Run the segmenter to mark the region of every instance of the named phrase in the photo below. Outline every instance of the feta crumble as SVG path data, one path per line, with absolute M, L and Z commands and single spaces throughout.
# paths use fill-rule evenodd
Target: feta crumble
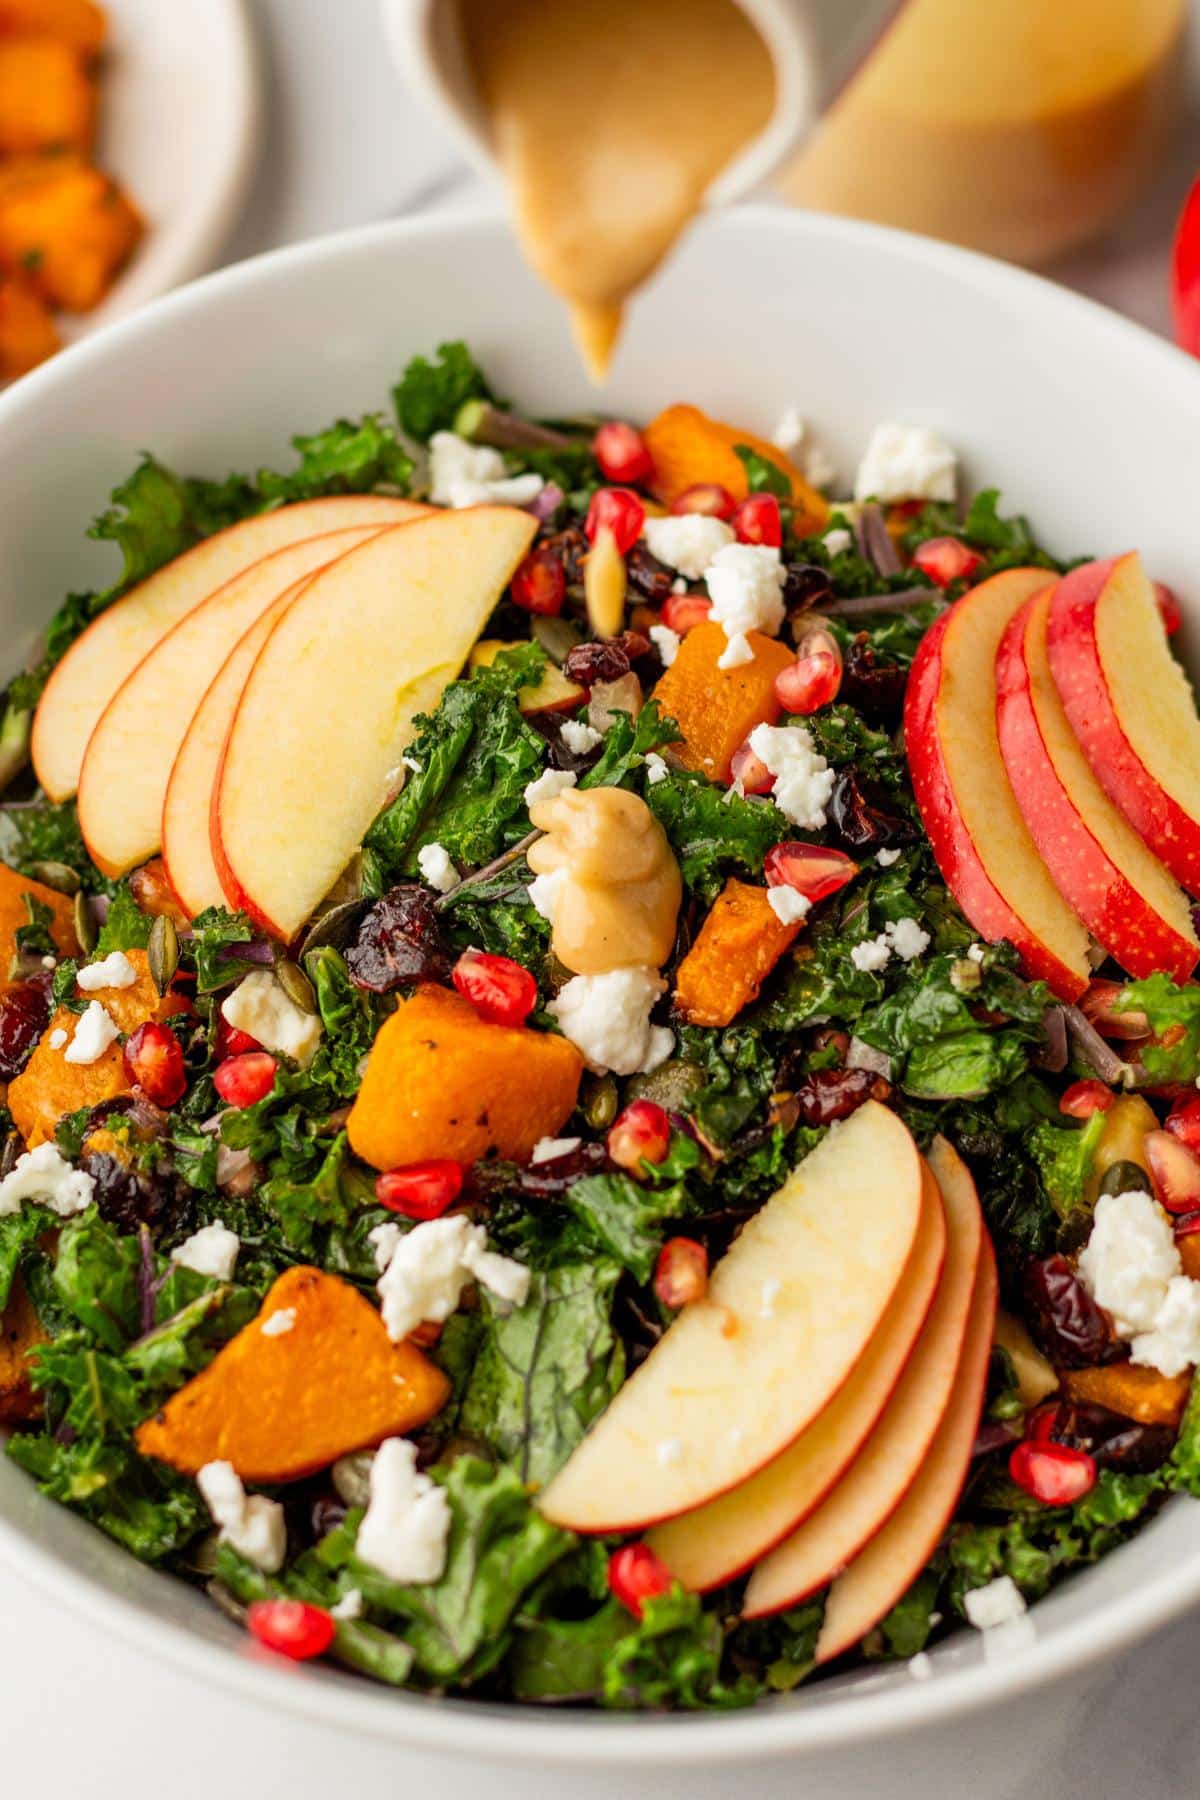
M 288 1334 L 295 1326 L 297 1313 L 295 1308 L 278 1308 L 260 1325 L 261 1335 L 273 1338 Z
M 823 542 L 830 557 L 835 557 L 850 549 L 853 545 L 854 541 L 852 533 L 845 528 L 837 527 L 824 534 Z
M 547 768 L 540 776 L 526 785 L 523 796 L 527 808 L 531 808 L 541 802 L 553 799 L 563 792 L 575 786 L 577 779 L 575 772 Z
M 447 893 L 459 883 L 459 875 L 448 853 L 440 843 L 434 842 L 421 847 L 417 855 L 418 868 L 423 879 L 428 885 L 441 893 Z
M 338 1458 L 333 1464 L 330 1472 L 334 1488 L 340 1499 L 349 1507 L 366 1507 L 370 1496 L 370 1477 L 375 1455 L 373 1450 L 350 1453 Z
M 1150 1366 L 1166 1377 L 1180 1376 L 1189 1367 L 1200 1364 L 1200 1283 L 1180 1273 L 1170 1280 L 1151 1332 L 1136 1335 L 1131 1342 L 1131 1361 L 1136 1364 Z
M 1078 1260 L 1078 1275 L 1094 1299 L 1110 1315 L 1117 1334 L 1126 1340 L 1154 1332 L 1172 1280 L 1181 1275 L 1182 1265 L 1169 1218 L 1151 1195 L 1138 1190 L 1114 1195 L 1101 1195 L 1096 1204 L 1090 1237 Z
M 886 868 L 893 866 L 899 859 L 902 853 L 899 849 L 883 847 L 876 854 L 876 861 L 879 867 Z
M 749 735 L 750 748 L 775 778 L 773 801 L 791 822 L 804 830 L 819 830 L 825 825 L 825 812 L 835 785 L 835 772 L 817 750 L 810 732 L 802 725 L 776 727 L 760 723 Z
M 445 1567 L 451 1513 L 446 1491 L 416 1467 L 416 1446 L 407 1439 L 389 1438 L 380 1445 L 371 1468 L 369 1503 L 358 1530 L 355 1553 L 365 1563 L 397 1582 L 428 1583 L 438 1580 Z
M 77 975 L 77 986 L 81 991 L 89 993 L 107 988 L 124 989 L 134 985 L 138 978 L 136 969 L 123 952 L 115 950 L 100 961 L 81 968 Z
M 887 965 L 891 956 L 891 946 L 885 932 L 875 938 L 853 945 L 850 950 L 850 958 L 855 968 L 862 972 L 877 972 Z
M 424 1321 L 443 1323 L 458 1307 L 463 1290 L 473 1279 L 506 1304 L 520 1306 L 527 1296 L 531 1277 L 527 1267 L 488 1250 L 485 1227 L 473 1224 L 465 1215 L 458 1214 L 421 1223 L 406 1233 L 390 1222 L 376 1227 L 368 1234 L 382 1273 L 377 1285 L 385 1325 L 393 1341 L 400 1341 Z
M 99 1001 L 92 1000 L 77 1021 L 71 1041 L 64 1052 L 64 1061 L 79 1065 L 90 1065 L 96 1062 L 117 1039 L 120 1034 L 119 1027 Z
M 58 1050 L 64 1047 L 68 1041 L 68 1033 L 64 1028 L 58 1027 L 50 1034 L 49 1045 L 50 1049 Z
M 795 406 L 788 406 L 781 416 L 772 434 L 772 442 L 800 468 L 806 479 L 818 488 L 827 488 L 836 477 L 836 467 L 823 447 L 813 441 L 806 421 Z
M 931 942 L 930 935 L 910 916 L 897 921 L 889 921 L 878 936 L 852 947 L 850 953 L 854 966 L 864 972 L 875 972 L 885 967 L 893 953 L 903 961 L 908 962 L 921 955 Z
M 754 659 L 747 635 L 754 630 L 777 636 L 785 618 L 784 589 L 786 575 L 778 547 L 733 542 L 718 551 L 703 574 L 712 600 L 710 617 L 724 628 L 728 646 L 718 661 L 719 668 L 734 667 Z
M 233 1275 L 240 1248 L 239 1235 L 219 1222 L 214 1222 L 199 1229 L 170 1253 L 170 1260 L 177 1265 L 187 1268 L 200 1275 L 223 1281 L 229 1280 Z
M 647 785 L 653 786 L 668 778 L 670 771 L 665 759 L 659 753 L 651 751 L 646 753 L 644 760 L 647 773 Z
M 284 1509 L 280 1503 L 261 1495 L 248 1495 L 231 1463 L 220 1459 L 204 1465 L 196 1476 L 197 1485 L 214 1521 L 220 1527 L 220 1538 L 266 1574 L 276 1573 L 282 1566 L 286 1555 L 287 1539 Z
M 329 1609 L 332 1617 L 340 1621 L 352 1621 L 361 1617 L 364 1610 L 364 1597 L 359 1589 L 351 1588 Z
M 811 902 L 795 889 L 785 885 L 767 888 L 767 897 L 768 903 L 775 915 L 784 926 L 801 922 L 811 909 Z
M 650 553 L 659 561 L 689 579 L 700 579 L 721 549 L 735 542 L 735 532 L 726 522 L 701 512 L 646 518 L 643 536 Z
M 967 958 L 978 965 L 982 965 L 985 958 L 986 950 L 984 945 L 979 943 L 975 943 L 968 947 L 966 954 Z
M 657 650 L 664 668 L 669 668 L 674 664 L 682 641 L 680 634 L 665 624 L 657 624 L 650 627 L 649 636 Z
M 667 985 L 656 968 L 628 966 L 592 976 L 577 975 L 567 982 L 547 1007 L 566 1037 L 578 1047 L 593 1072 L 626 1075 L 654 1070 L 670 1055 L 675 1042 L 671 1030 L 650 1024 L 650 1012 Z
M 539 914 L 553 926 L 559 894 L 570 877 L 569 869 L 559 868 L 535 876 L 529 883 L 527 889 L 529 900 Z
M 534 1145 L 530 1157 L 530 1164 L 537 1165 L 570 1154 L 581 1147 L 582 1140 L 578 1137 L 567 1137 L 561 1138 L 543 1137 Z
M 603 735 L 584 720 L 570 719 L 564 722 L 561 728 L 561 737 L 568 750 L 577 755 L 585 755 L 603 742 Z
M 75 1169 L 63 1158 L 54 1142 L 48 1140 L 21 1155 L 10 1172 L 0 1182 L 0 1217 L 15 1214 L 28 1199 L 65 1218 L 83 1212 L 91 1203 L 94 1191 L 94 1178 L 84 1171 Z
M 543 477 L 535 473 L 507 476 L 502 454 L 494 447 L 473 444 L 452 432 L 440 431 L 430 438 L 430 498 L 434 503 L 455 508 L 490 503 L 525 505 L 541 491 L 545 484 Z
M 917 1681 L 924 1681 L 930 1679 L 933 1673 L 932 1661 L 927 1652 L 921 1651 L 909 1658 L 907 1664 L 909 1675 Z
M 934 430 L 888 421 L 876 426 L 855 476 L 855 498 L 860 501 L 872 499 L 886 504 L 914 499 L 953 501 L 957 491 L 957 456 L 951 445 Z
M 304 1010 L 292 1000 L 270 970 L 257 970 L 246 976 L 222 1003 L 221 1014 L 228 1024 L 252 1037 L 270 1052 L 286 1056 L 303 1068 L 308 1066 L 316 1052 L 323 1030 L 319 1015 Z
M 991 1630 L 1021 1618 L 1027 1610 L 1024 1597 L 1010 1576 L 1003 1575 L 984 1585 L 967 1591 L 962 1599 L 968 1622 L 981 1631 Z

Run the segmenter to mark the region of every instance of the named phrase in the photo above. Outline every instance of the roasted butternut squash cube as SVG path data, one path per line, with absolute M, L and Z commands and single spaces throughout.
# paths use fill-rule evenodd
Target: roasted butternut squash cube
M 727 1026 L 758 995 L 763 982 L 801 930 L 801 923 L 784 924 L 770 906 L 767 889 L 729 878 L 706 917 L 698 935 L 678 969 L 674 1001 L 676 1013 L 687 1023 L 709 1027 Z
M 140 1426 L 135 1437 L 140 1451 L 190 1476 L 213 1460 L 228 1460 L 244 1481 L 271 1483 L 294 1481 L 331 1465 L 337 1458 L 420 1428 L 441 1408 L 449 1394 L 449 1380 L 411 1341 L 391 1342 L 379 1311 L 350 1284 L 315 1267 L 296 1267 L 285 1272 L 271 1287 L 256 1318 L 232 1339 L 206 1368 L 170 1398 L 163 1408 Z M 284 1310 L 295 1315 L 286 1331 L 270 1331 L 271 1317 Z
M 74 905 L 70 898 L 0 863 L 0 996 L 15 985 L 12 967 L 16 951 L 16 931 L 30 921 L 25 898 L 26 894 L 50 908 L 53 917 L 48 927 L 52 940 L 63 957 L 77 956 L 79 948 L 74 927 Z
M 31 1352 L 48 1339 L 19 1273 L 13 1281 L 6 1306 L 0 1317 L 0 1423 L 12 1425 L 29 1420 L 39 1415 L 42 1409 L 41 1399 L 32 1389 L 28 1360 Z
M 21 155 L 70 147 L 89 151 L 94 135 L 97 95 L 83 57 L 73 46 L 53 37 L 0 38 L 0 155 Z
M 21 268 L 50 305 L 82 313 L 99 303 L 138 243 L 144 228 L 140 214 L 115 181 L 95 168 L 67 166 L 42 183 L 20 184 L 6 195 L 0 188 L 0 257 L 8 266 Z
M 735 448 L 744 445 L 769 461 L 786 476 L 791 485 L 791 499 L 796 511 L 794 526 L 799 535 L 810 535 L 820 530 L 829 516 L 828 504 L 777 446 L 751 432 L 716 421 L 691 404 L 676 404 L 663 409 L 642 433 L 654 463 L 653 494 L 669 507 L 688 488 L 701 483 L 718 483 L 739 501 L 747 496 L 747 471 Z
M 1167 1377 L 1150 1367 L 1127 1362 L 1091 1368 L 1059 1371 L 1061 1391 L 1068 1400 L 1088 1404 L 1096 1404 L 1146 1425 L 1178 1426 L 1191 1386 L 1190 1373 Z
M 541 1137 L 555 1135 L 574 1109 L 584 1063 L 579 1051 L 562 1036 L 485 1022 L 466 1000 L 450 990 L 423 986 L 385 1021 L 370 1053 L 365 1075 L 346 1127 L 355 1153 L 380 1171 L 428 1158 L 449 1158 L 468 1164 L 490 1154 L 523 1161 Z
M 42 298 L 24 276 L 14 271 L 0 274 L 0 379 L 12 379 L 25 373 L 51 356 L 59 348 L 60 339 L 49 310 Z
M 685 634 L 673 664 L 665 671 L 653 692 L 662 714 L 676 720 L 684 739 L 671 752 L 683 765 L 722 783 L 729 781 L 731 759 L 757 724 L 774 722 L 782 709 L 773 689 L 776 676 L 792 662 L 794 653 L 780 642 L 756 631 L 748 634 L 754 661 L 726 670 L 717 666 L 728 642 L 722 625 L 707 621 Z
M 101 50 L 106 37 L 107 23 L 103 10 L 91 0 L 0 0 L 0 37 L 47 37 L 59 40 L 90 56 Z

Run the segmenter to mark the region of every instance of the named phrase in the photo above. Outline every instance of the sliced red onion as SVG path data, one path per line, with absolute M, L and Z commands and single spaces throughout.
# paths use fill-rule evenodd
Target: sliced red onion
M 1067 1026 L 1064 1010 L 1061 1006 L 1053 1006 L 1045 1010 L 1042 1023 L 1046 1034 L 1046 1043 L 1032 1055 L 1031 1060 L 1034 1065 L 1052 1073 L 1057 1073 L 1065 1069 L 1068 1059 Z
M 110 906 L 110 898 L 105 895 L 99 894 L 88 897 L 87 903 L 88 909 L 94 919 L 98 924 L 102 925 L 106 922 Z
M 565 493 L 556 483 L 548 481 L 539 492 L 522 508 L 543 523 L 550 519 L 565 499 Z
M 1062 1008 L 1068 1035 L 1087 1063 L 1099 1078 L 1110 1085 L 1123 1083 L 1129 1067 L 1112 1049 L 1077 1006 L 1070 1005 Z
M 155 1306 L 158 1288 L 155 1273 L 153 1247 L 149 1231 L 144 1224 L 139 1231 L 139 1261 L 137 1281 L 137 1289 L 139 1301 L 141 1331 L 143 1335 L 152 1330 L 155 1320 Z
M 861 509 L 855 523 L 855 534 L 860 554 L 874 565 L 881 575 L 887 577 L 900 573 L 903 565 L 887 527 L 881 507 L 870 502 Z
M 1021 1433 L 1013 1426 L 1005 1422 L 984 1420 L 980 1425 L 972 1451 L 972 1459 L 1015 1444 L 1020 1439 Z
M 260 1176 L 260 1169 L 247 1150 L 230 1148 L 222 1142 L 217 1142 L 216 1179 L 219 1188 L 234 1197 L 245 1197 L 257 1186 Z
M 264 966 L 273 966 L 275 958 L 275 947 L 268 941 L 254 941 L 228 944 L 220 947 L 216 953 L 216 960 L 224 962 L 248 962 Z
M 892 1060 L 888 1054 L 864 1042 L 856 1037 L 852 1037 L 845 1058 L 845 1067 L 867 1070 L 882 1076 L 887 1080 L 891 1080 Z
M 895 592 L 853 597 L 835 600 L 824 605 L 823 610 L 830 617 L 839 616 L 845 618 L 881 613 L 902 612 L 918 604 L 927 603 L 938 598 L 936 591 L 929 587 L 914 587 Z

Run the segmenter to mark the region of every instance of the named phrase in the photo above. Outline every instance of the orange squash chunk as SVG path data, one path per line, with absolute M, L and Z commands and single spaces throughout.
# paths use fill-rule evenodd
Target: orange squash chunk
M 0 36 L 42 36 L 57 39 L 84 53 L 93 54 L 103 46 L 107 30 L 105 13 L 93 0 L 0 0 Z
M 380 1171 L 428 1158 L 449 1158 L 468 1164 L 491 1153 L 514 1160 L 526 1160 L 539 1138 L 556 1134 L 574 1109 L 583 1068 L 582 1054 L 563 1036 L 487 1023 L 456 991 L 423 986 L 385 1021 L 370 1053 L 367 1069 L 346 1126 L 354 1153 Z
M 1126 1362 L 1101 1367 L 1059 1371 L 1061 1389 L 1067 1400 L 1100 1405 L 1142 1424 L 1178 1426 L 1191 1386 L 1191 1374 L 1168 1377 L 1149 1367 Z
M 132 1091 L 125 1073 L 121 1041 L 113 1042 L 93 1064 L 68 1063 L 64 1057 L 79 1016 L 61 1007 L 51 1020 L 24 1070 L 8 1087 L 8 1106 L 16 1126 L 30 1149 L 53 1136 L 58 1121 L 69 1112 L 96 1105 Z M 123 989 L 104 989 L 85 998 L 98 1000 L 126 1036 L 147 1020 L 159 1020 L 187 1009 L 187 1002 L 174 993 L 160 998 L 150 976 L 145 951 L 133 949 L 125 953 L 138 972 L 137 982 Z M 53 1049 L 50 1040 L 58 1029 L 66 1032 L 67 1043 Z
M 449 1395 L 449 1380 L 411 1341 L 392 1343 L 377 1309 L 350 1284 L 315 1267 L 293 1267 L 271 1286 L 258 1316 L 220 1351 L 214 1360 L 137 1429 L 138 1450 L 190 1476 L 212 1460 L 228 1460 L 245 1482 L 272 1483 L 293 1481 L 327 1467 L 339 1457 L 418 1429 L 440 1409 Z M 265 1328 L 281 1310 L 295 1313 L 290 1329 L 271 1335 Z
M 27 893 L 51 909 L 53 915 L 49 928 L 50 934 L 61 955 L 65 957 L 77 956 L 79 947 L 74 928 L 74 904 L 70 898 L 0 863 L 0 996 L 9 991 L 15 984 L 10 975 L 10 969 L 16 950 L 15 933 L 30 921 L 24 897 Z
M 801 923 L 783 924 L 768 903 L 766 888 L 750 885 L 730 877 L 708 913 L 698 935 L 678 969 L 674 999 L 676 1013 L 689 1024 L 711 1027 L 727 1026 L 743 1008 L 758 996 L 762 983 L 801 930 Z
M 65 166 L 43 183 L 23 184 L 7 195 L 0 192 L 0 261 L 28 271 L 30 281 L 49 304 L 72 311 L 86 312 L 101 300 L 138 243 L 144 228 L 137 209 L 114 181 L 97 168 Z
M 662 714 L 676 720 L 684 739 L 673 747 L 672 755 L 685 766 L 723 783 L 730 779 L 730 760 L 758 724 L 773 723 L 782 709 L 773 689 L 776 676 L 794 660 L 794 653 L 784 644 L 757 631 L 747 634 L 755 655 L 753 661 L 727 670 L 717 667 L 728 641 L 722 625 L 710 622 L 694 627 L 683 638 L 675 660 L 660 679 L 653 693 Z
M 44 35 L 0 40 L 0 154 L 17 155 L 70 148 L 87 151 L 94 137 L 97 95 L 81 54 L 70 44 Z
M 46 304 L 25 277 L 15 271 L 0 274 L 0 379 L 10 379 L 25 373 L 55 353 L 61 341 Z
M 711 418 L 692 404 L 676 404 L 663 409 L 642 433 L 655 465 L 651 491 L 668 506 L 688 488 L 699 483 L 719 483 L 739 501 L 748 495 L 745 465 L 736 454 L 735 446 L 744 445 L 774 464 L 791 481 L 792 501 L 797 510 L 794 526 L 799 535 L 810 535 L 820 530 L 830 514 L 827 503 L 778 447 L 754 434 Z
M 29 1377 L 28 1356 L 47 1338 L 19 1273 L 12 1283 L 6 1307 L 0 1317 L 0 1423 L 15 1424 L 38 1416 L 42 1409 L 41 1398 L 34 1393 Z

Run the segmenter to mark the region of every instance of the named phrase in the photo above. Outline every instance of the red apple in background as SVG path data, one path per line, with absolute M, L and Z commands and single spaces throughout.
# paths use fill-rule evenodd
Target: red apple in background
M 1178 223 L 1173 251 L 1172 274 L 1172 304 L 1176 339 L 1181 348 L 1200 357 L 1200 177 L 1189 192 Z

